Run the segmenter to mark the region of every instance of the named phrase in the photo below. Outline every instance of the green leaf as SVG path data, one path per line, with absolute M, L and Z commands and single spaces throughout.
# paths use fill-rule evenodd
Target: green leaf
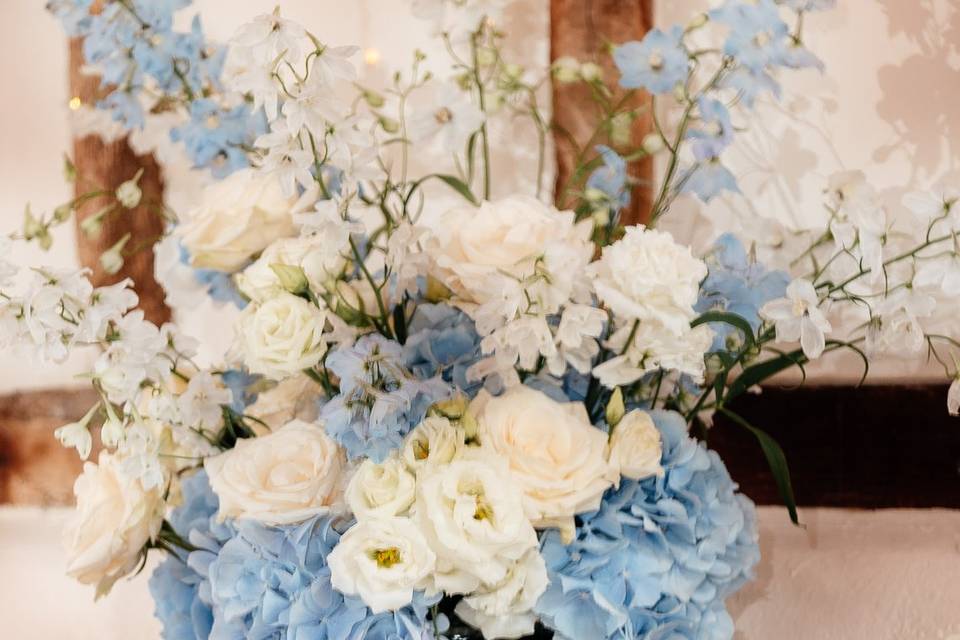
M 442 174 L 433 174 L 431 177 L 437 178 L 445 183 L 471 203 L 479 206 L 480 202 L 472 192 L 467 184 L 458 178 L 454 176 Z
M 750 424 L 741 417 L 725 408 L 720 407 L 719 411 L 729 418 L 735 423 L 752 433 L 757 439 L 765 456 L 775 481 L 780 497 L 787 509 L 791 520 L 793 524 L 800 525 L 797 510 L 789 469 L 785 454 L 779 444 L 766 432 Z
M 738 314 L 722 311 L 707 311 L 697 318 L 691 323 L 691 327 L 696 327 L 703 324 L 718 322 L 728 324 L 739 330 L 743 333 L 746 343 L 747 349 L 752 349 L 756 343 L 756 339 L 751 326 L 748 321 Z
M 745 392 L 751 387 L 776 374 L 793 366 L 801 366 L 809 361 L 800 348 L 792 352 L 785 353 L 781 356 L 764 361 L 746 368 L 741 373 L 729 387 L 727 394 L 728 400 Z

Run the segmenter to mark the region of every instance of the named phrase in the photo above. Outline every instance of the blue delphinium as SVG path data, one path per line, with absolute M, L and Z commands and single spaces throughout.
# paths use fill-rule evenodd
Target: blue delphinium
M 739 64 L 757 72 L 782 64 L 789 37 L 789 29 L 786 23 L 782 20 L 778 6 L 771 0 L 760 0 L 756 2 L 746 2 L 742 0 L 729 0 L 724 5 L 711 11 L 709 15 L 714 20 L 729 26 L 730 30 L 724 45 L 724 53 L 734 58 Z
M 239 169 L 249 166 L 249 160 L 243 148 L 265 129 L 261 112 L 254 114 L 246 104 L 241 104 L 231 108 L 224 108 L 211 99 L 202 98 L 194 101 L 190 107 L 190 121 L 171 130 L 171 139 L 176 142 L 183 142 L 188 154 L 197 168 L 208 167 L 216 178 L 221 178 Z
M 155 602 L 155 615 L 162 622 L 164 640 L 206 640 L 212 628 L 213 616 L 209 599 L 203 600 L 200 592 L 206 589 L 204 576 L 187 563 L 188 554 L 184 550 L 179 557 L 169 556 L 157 566 L 149 581 L 149 588 Z M 201 470 L 181 481 L 183 504 L 173 511 L 170 517 L 171 527 L 185 540 L 192 538 L 199 542 L 202 538 L 205 549 L 219 548 L 219 538 L 227 537 L 230 533 L 224 526 L 215 524 L 214 517 L 218 507 L 218 500 L 210 488 L 205 471 Z
M 767 302 L 784 296 L 791 277 L 784 271 L 769 270 L 763 265 L 750 259 L 740 241 L 733 234 L 725 233 L 719 237 L 705 257 L 709 272 L 701 286 L 700 297 L 694 309 L 701 313 L 712 310 L 725 311 L 739 315 L 748 322 L 755 334 L 761 324 L 759 309 Z M 742 346 L 743 339 L 735 328 L 725 323 L 710 323 L 716 335 L 712 351 L 736 349 Z
M 251 374 L 246 369 L 231 369 L 224 371 L 221 375 L 221 379 L 224 385 L 231 390 L 233 401 L 229 407 L 237 413 L 242 414 L 247 407 L 256 402 L 258 394 L 254 384 L 261 380 L 262 376 Z
M 482 381 L 468 381 L 467 369 L 481 358 L 481 339 L 476 330 L 474 322 L 460 310 L 445 304 L 420 304 L 408 326 L 408 337 L 403 347 L 403 363 L 417 378 L 426 379 L 438 376 L 470 397 L 475 396 L 483 385 Z
M 630 192 L 627 186 L 627 162 L 612 149 L 601 144 L 597 149 L 603 160 L 604 164 L 595 170 L 588 179 L 585 186 L 587 190 L 594 190 L 604 194 L 606 199 L 614 209 L 619 210 L 627 206 L 630 201 Z
M 378 334 L 370 334 L 360 338 L 354 346 L 337 349 L 328 356 L 325 366 L 339 378 L 339 392 L 324 405 L 320 414 L 329 435 L 344 447 L 350 460 L 366 456 L 376 462 L 381 462 L 394 450 L 400 447 L 404 436 L 421 422 L 430 406 L 453 395 L 452 389 L 439 377 L 422 380 L 415 377 L 403 365 L 403 346 Z
M 551 582 L 535 609 L 544 625 L 555 631 L 557 640 L 588 638 L 676 638 L 729 640 L 734 629 L 722 601 L 743 584 L 760 558 L 753 503 L 738 493 L 718 455 L 689 437 L 684 419 L 674 412 L 656 411 L 650 413 L 663 438 L 663 475 L 638 481 L 624 479 L 618 489 L 608 491 L 598 511 L 580 517 L 574 541 L 565 545 L 556 531 L 546 533 L 541 547 Z
M 689 65 L 688 55 L 682 43 L 683 28 L 677 25 L 665 32 L 655 28 L 649 31 L 641 41 L 632 41 L 619 46 L 614 50 L 613 59 L 621 74 L 620 85 L 628 89 L 643 88 L 653 94 L 662 94 L 671 92 L 677 84 L 683 82 L 687 76 Z
M 291 640 L 339 640 L 347 638 L 387 638 L 399 640 L 422 640 L 426 628 L 432 633 L 434 625 L 426 620 L 429 609 L 439 598 L 428 599 L 419 593 L 413 604 L 394 613 L 374 615 L 360 599 L 345 596 L 332 587 L 327 557 L 351 522 L 336 516 L 319 516 L 299 525 L 279 527 L 269 527 L 253 521 L 238 521 L 236 535 L 224 544 L 217 556 L 208 566 L 214 617 L 210 640 L 234 640 L 238 638 L 287 638 Z
M 693 193 L 703 201 L 708 202 L 724 191 L 739 193 L 740 189 L 732 172 L 724 166 L 716 158 L 695 165 L 689 169 L 683 180 L 683 191 Z
M 734 136 L 734 130 L 729 112 L 725 106 L 718 100 L 706 98 L 701 98 L 698 102 L 698 109 L 700 116 L 701 127 L 689 131 L 686 136 L 693 140 L 691 146 L 694 154 L 698 161 L 705 161 L 718 158 L 722 152 L 732 143 Z
M 239 291 L 230 273 L 211 269 L 192 268 L 192 274 L 195 281 L 199 284 L 204 286 L 209 297 L 217 302 L 230 303 L 240 309 L 244 309 L 249 302 Z M 181 264 L 190 266 L 190 255 L 188 249 L 181 244 L 179 248 L 179 260 Z

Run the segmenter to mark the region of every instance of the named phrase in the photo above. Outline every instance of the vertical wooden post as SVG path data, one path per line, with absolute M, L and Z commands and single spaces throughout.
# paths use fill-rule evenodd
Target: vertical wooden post
M 163 232 L 164 224 L 158 212 L 163 200 L 163 181 L 160 167 L 151 155 L 138 156 L 130 146 L 126 137 L 107 143 L 96 134 L 74 139 L 74 161 L 79 175 L 75 189 L 77 195 L 99 188 L 114 190 L 123 182 L 130 179 L 142 168 L 143 172 L 139 182 L 143 195 L 140 206 L 132 210 L 113 213 L 105 218 L 101 233 L 95 238 L 86 238 L 78 226 L 86 217 L 100 210 L 110 201 L 106 198 L 93 198 L 79 207 L 76 216 L 78 249 L 81 264 L 93 270 L 91 281 L 97 286 L 114 283 L 126 277 L 133 279 L 145 317 L 158 325 L 170 320 L 171 312 L 164 302 L 164 292 L 154 277 L 154 257 L 152 246 Z M 73 39 L 70 43 L 69 81 L 71 96 L 79 98 L 83 105 L 94 105 L 103 94 L 98 77 L 82 73 L 83 59 L 81 39 Z M 106 274 L 98 263 L 98 256 L 129 232 L 132 236 L 126 247 L 132 251 L 120 272 L 114 275 Z
M 601 62 L 606 83 L 618 100 L 623 94 L 616 82 L 618 74 L 609 55 L 601 55 L 606 44 L 618 44 L 631 40 L 639 40 L 653 25 L 653 0 L 551 0 L 551 60 L 571 56 L 581 61 Z M 553 86 L 554 119 L 560 129 L 570 134 L 580 146 L 586 145 L 597 123 L 597 110 L 588 88 L 581 83 L 563 84 L 555 82 Z M 622 212 L 621 219 L 624 224 L 634 224 L 648 220 L 652 203 L 653 164 L 651 158 L 632 164 L 630 174 L 639 182 L 633 192 L 630 206 Z M 565 135 L 555 134 L 558 191 L 567 185 L 574 170 L 577 152 Z M 632 129 L 632 146 L 636 148 L 646 134 L 652 131 L 652 118 L 647 110 L 634 121 Z M 635 108 L 650 104 L 649 96 L 644 95 L 628 106 Z

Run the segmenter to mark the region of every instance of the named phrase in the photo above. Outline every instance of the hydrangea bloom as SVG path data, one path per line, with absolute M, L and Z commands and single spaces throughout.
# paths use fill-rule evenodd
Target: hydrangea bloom
M 535 609 L 545 625 L 555 631 L 557 639 L 651 637 L 730 639 L 734 629 L 722 601 L 747 580 L 759 557 L 754 507 L 748 499 L 738 493 L 718 455 L 689 437 L 683 417 L 673 412 L 653 411 L 652 415 L 662 436 L 664 476 L 637 481 L 624 480 L 619 488 L 608 492 L 598 512 L 581 516 L 574 542 L 565 546 L 556 532 L 547 533 L 541 546 L 552 582 Z
M 452 389 L 438 377 L 425 380 L 418 380 L 403 367 L 403 348 L 399 344 L 376 334 L 361 337 L 354 346 L 337 349 L 327 358 L 326 367 L 340 379 L 340 391 L 321 410 L 321 417 L 330 436 L 343 445 L 349 458 L 368 457 L 380 463 L 394 450 L 400 447 L 404 436 L 422 420 L 431 405 L 452 395 Z
M 769 270 L 760 263 L 750 261 L 743 246 L 734 235 L 727 233 L 719 237 L 706 258 L 709 272 L 701 287 L 700 297 L 695 308 L 700 313 L 712 310 L 721 310 L 736 314 L 744 318 L 756 333 L 762 323 L 758 312 L 762 306 L 771 300 L 784 297 L 790 279 L 788 273 L 777 270 Z M 743 338 L 735 340 L 739 344 L 730 344 L 731 340 L 737 338 L 737 331 L 730 325 L 723 323 L 710 323 L 716 335 L 712 351 L 739 347 Z
M 628 89 L 643 88 L 654 94 L 668 93 L 687 77 L 689 60 L 687 53 L 682 44 L 683 28 L 677 25 L 665 32 L 655 28 L 649 31 L 642 41 L 629 42 L 617 47 L 613 54 L 614 61 L 622 75 L 620 81 L 621 86 Z
M 439 304 L 425 304 L 419 306 L 408 328 L 409 335 L 403 349 L 403 361 L 405 366 L 421 380 L 438 376 L 473 398 L 482 386 L 481 381 L 470 381 L 467 377 L 467 369 L 481 358 L 481 339 L 476 331 L 474 322 L 465 314 L 451 306 Z

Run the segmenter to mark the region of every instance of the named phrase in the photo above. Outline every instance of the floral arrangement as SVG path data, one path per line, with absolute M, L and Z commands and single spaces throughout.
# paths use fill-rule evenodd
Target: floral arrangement
M 954 380 L 947 406 L 958 411 L 960 383 L 947 355 L 960 342 L 924 326 L 936 306 L 934 292 L 960 293 L 960 214 L 955 193 L 913 194 L 905 201 L 925 223 L 905 233 L 891 228 L 877 196 L 859 172 L 836 176 L 828 189 L 829 228 L 812 235 L 788 272 L 761 265 L 757 252 L 727 233 L 701 258 L 654 225 L 683 193 L 707 200 L 738 187 L 721 157 L 757 98 L 778 93 L 777 73 L 821 64 L 802 42 L 803 15 L 832 5 L 831 0 L 729 1 L 692 21 L 612 48 L 620 91 L 652 95 L 655 132 L 632 148 L 623 131 L 640 113 L 628 99 L 613 100 L 598 65 L 563 58 L 542 75 L 504 59 L 497 1 L 415 0 L 413 10 L 433 22 L 453 61 L 453 81 L 418 110 L 410 105 L 435 82 L 420 53 L 388 89 L 359 86 L 350 60 L 356 49 L 332 47 L 277 12 L 254 19 L 224 48 L 206 42 L 198 19 L 186 33 L 175 31 L 173 16 L 187 0 L 108 0 L 94 13 L 91 0 L 53 0 L 48 6 L 84 44 L 84 54 L 110 90 L 98 106 L 130 129 L 163 112 L 179 119 L 168 133 L 213 180 L 185 218 L 161 208 L 174 247 L 205 293 L 239 307 L 234 346 L 221 363 L 203 365 L 195 357 L 197 343 L 173 326 L 146 322 L 129 280 L 94 289 L 83 270 L 22 269 L 0 260 L 0 333 L 5 345 L 27 346 L 52 363 L 87 345 L 102 350 L 89 376 L 101 400 L 79 421 L 57 429 L 60 441 L 88 459 L 98 424 L 103 450 L 76 481 L 77 511 L 65 535 L 70 574 L 103 595 L 158 551 L 164 556 L 149 579 L 165 638 L 415 639 L 466 638 L 732 638 L 734 626 L 723 601 L 749 579 L 759 557 L 754 509 L 703 439 L 715 412 L 756 435 L 793 519 L 796 515 L 785 456 L 774 440 L 728 408 L 731 401 L 773 375 L 843 348 L 870 360 L 882 352 L 931 353 Z M 543 148 L 534 193 L 494 196 L 490 132 L 498 118 L 525 118 L 543 139 L 553 125 L 537 104 L 537 92 L 549 80 L 588 84 L 601 112 L 595 136 L 581 147 L 581 164 L 563 194 L 575 203 L 562 212 L 542 198 Z M 655 154 L 666 161 L 647 226 L 621 224 L 620 213 L 631 199 L 630 163 Z M 68 221 L 84 195 L 41 217 L 29 213 L 14 240 L 52 244 L 51 228 Z M 111 205 L 82 221 L 85 234 L 141 203 L 137 175 L 110 193 Z M 126 238 L 101 256 L 102 267 L 116 273 L 132 250 Z M 411 150 L 442 150 L 430 174 L 414 174 Z M 842 337 L 830 319 L 843 310 L 861 320 Z

